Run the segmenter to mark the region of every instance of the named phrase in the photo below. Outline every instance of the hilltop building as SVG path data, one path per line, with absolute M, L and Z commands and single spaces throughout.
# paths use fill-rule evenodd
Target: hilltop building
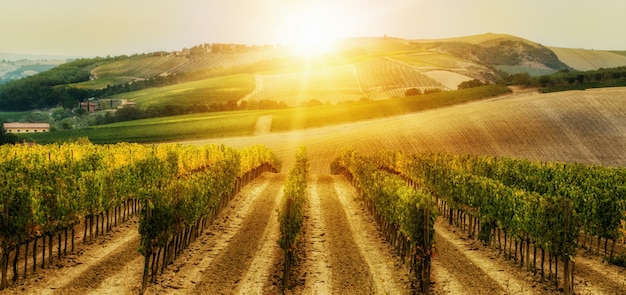
M 29 133 L 48 132 L 50 131 L 50 127 L 49 123 L 4 123 L 4 127 L 7 133 Z

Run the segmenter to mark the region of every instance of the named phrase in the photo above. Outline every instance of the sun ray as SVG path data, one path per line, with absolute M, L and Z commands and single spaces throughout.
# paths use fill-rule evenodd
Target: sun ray
M 286 18 L 283 27 L 285 44 L 291 48 L 294 54 L 308 57 L 330 53 L 334 50 L 334 42 L 341 38 L 341 33 L 343 25 L 339 18 L 332 13 L 332 8 L 328 7 L 306 7 L 308 8 L 295 11 Z

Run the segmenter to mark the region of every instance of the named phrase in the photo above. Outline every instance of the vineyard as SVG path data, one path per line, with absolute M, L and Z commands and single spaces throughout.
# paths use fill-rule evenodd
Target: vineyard
M 117 237 L 132 244 L 131 233 L 139 234 L 136 247 L 107 254 L 127 256 L 131 290 L 152 294 L 177 292 L 244 293 L 250 292 L 341 293 L 350 290 L 367 293 L 406 293 L 413 292 L 442 294 L 441 279 L 458 276 L 445 259 L 456 250 L 452 235 L 460 235 L 478 243 L 482 253 L 497 253 L 497 262 L 514 276 L 506 279 L 523 293 L 528 292 L 528 279 L 514 278 L 519 271 L 530 274 L 533 284 L 540 284 L 545 293 L 593 290 L 603 293 L 625 288 L 613 283 L 602 288 L 588 289 L 589 261 L 619 257 L 626 247 L 620 240 L 624 235 L 626 200 L 626 172 L 623 168 L 539 162 L 502 158 L 434 153 L 412 154 L 382 150 L 368 156 L 345 148 L 331 164 L 331 172 L 340 176 L 310 175 L 307 148 L 300 146 L 287 177 L 279 176 L 280 162 L 268 148 L 257 146 L 236 150 L 219 145 L 189 146 L 168 144 L 149 147 L 131 144 L 104 145 L 73 144 L 3 148 L 2 171 L 5 181 L 2 198 L 2 289 L 29 282 L 36 273 L 54 276 L 54 269 L 83 249 L 122 230 L 128 237 Z M 493 277 L 495 284 L 487 283 L 471 292 L 502 292 L 501 278 Z M 452 259 L 461 264 L 477 259 L 464 253 Z M 203 269 L 217 277 L 208 280 L 196 272 Z M 112 292 L 128 293 L 132 291 L 113 286 Z M 353 277 L 353 284 L 344 284 L 343 278 Z M 381 265 L 395 263 L 395 271 Z M 441 219 L 458 231 L 443 226 Z M 80 285 L 81 290 L 90 290 L 89 285 Z M 365 235 L 376 238 L 365 243 Z M 457 277 L 459 284 L 471 284 Z M 446 283 L 449 291 L 457 288 Z M 99 286 L 107 281 L 95 280 Z M 213 252 L 208 260 L 201 258 Z
M 298 106 L 309 102 L 312 100 L 317 100 L 324 103 L 334 104 L 346 101 L 356 101 L 364 96 L 358 81 L 354 74 L 354 70 L 352 66 L 341 66 L 339 67 L 293 73 L 284 73 L 268 75 L 257 75 L 256 84 L 256 88 L 253 92 L 241 99 L 241 101 L 252 100 L 252 101 L 271 100 L 277 100 L 282 101 L 291 106 Z
M 626 172 L 620 167 L 621 154 L 605 145 L 597 151 L 585 148 L 582 155 L 570 147 L 566 156 L 590 163 L 609 163 L 604 166 L 507 157 L 497 151 L 523 152 L 530 141 L 535 153 L 548 150 L 536 136 L 526 138 L 523 146 L 516 148 L 514 134 L 529 134 L 525 122 L 541 130 L 544 137 L 570 145 L 577 139 L 592 148 L 579 134 L 612 138 L 620 128 L 620 115 L 582 116 L 583 108 L 597 114 L 602 103 L 620 110 L 621 100 L 604 97 L 612 91 L 590 90 L 572 98 L 550 94 L 533 101 L 522 95 L 380 120 L 305 130 L 212 140 L 216 145 L 163 144 L 158 146 L 69 144 L 41 146 L 19 146 L 2 149 L 3 192 L 0 206 L 3 294 L 138 294 L 249 294 L 311 294 L 406 294 L 417 293 L 450 294 L 555 294 L 620 294 L 626 290 L 626 269 L 606 262 L 621 264 L 626 250 L 624 224 Z M 553 154 L 527 154 L 537 158 L 557 158 L 564 153 L 552 143 Z M 542 121 L 511 111 L 524 108 L 524 114 L 536 114 L 535 108 L 548 115 Z M 501 123 L 501 116 L 515 126 L 515 133 Z M 432 146 L 453 147 L 446 154 Z M 605 134 L 593 126 L 612 126 Z M 565 105 L 569 108 L 551 108 L 551 104 Z M 569 124 L 575 112 L 579 121 Z M 454 149 L 473 151 L 471 156 Z M 267 147 L 253 146 L 264 142 Z
M 212 68 L 227 68 L 251 64 L 276 57 L 278 54 L 272 51 L 260 51 L 255 52 L 231 54 L 227 53 L 198 56 L 191 58 L 185 57 L 163 56 L 151 56 L 133 57 L 126 59 L 116 61 L 95 67 L 91 72 L 95 80 L 74 84 L 78 87 L 89 87 L 90 84 L 98 88 L 103 88 L 108 85 L 101 83 L 98 79 L 108 80 L 112 86 L 121 82 L 148 79 L 153 77 L 170 75 L 180 73 L 195 72 L 205 70 Z
M 27 276 L 29 246 L 32 242 L 32 273 L 37 272 L 37 241 L 42 239 L 41 269 L 53 263 L 53 239 L 57 240 L 57 260 L 68 253 L 68 231 L 71 231 L 69 252 L 74 252 L 75 227 L 84 220 L 83 243 L 111 230 L 120 217 L 122 222 L 130 215 L 140 211 L 141 252 L 146 258 L 146 271 L 150 265 L 153 278 L 156 273 L 159 261 L 154 256 L 163 253 L 164 264 L 174 258 L 198 233 L 202 227 L 225 207 L 229 199 L 244 185 L 263 171 L 274 169 L 280 165 L 269 151 L 261 147 L 253 147 L 239 151 L 219 146 L 185 147 L 178 145 L 161 145 L 150 148 L 138 145 L 124 144 L 105 146 L 69 144 L 64 145 L 8 147 L 2 149 L 2 172 L 4 181 L 1 212 L 3 224 L 0 239 L 2 250 L 2 267 L 1 287 L 7 288 L 9 256 L 14 252 L 12 281 L 16 282 L 20 274 L 17 266 L 21 249 L 25 251 L 23 276 Z M 46 239 L 48 243 L 48 261 L 46 265 Z M 144 276 L 144 285 L 148 277 L 147 272 Z M 95 234 L 93 230 L 95 219 Z
M 470 237 L 476 237 L 487 245 L 494 245 L 509 258 L 519 262 L 520 267 L 529 268 L 536 276 L 539 267 L 542 280 L 545 275 L 545 254 L 548 254 L 548 277 L 559 287 L 559 260 L 564 265 L 561 277 L 566 294 L 573 292 L 574 273 L 572 269 L 579 242 L 583 248 L 589 239 L 589 252 L 597 236 L 597 248 L 604 237 L 604 256 L 613 257 L 617 239 L 623 235 L 624 213 L 626 209 L 624 184 L 626 180 L 623 169 L 556 164 L 539 164 L 527 161 L 484 157 L 461 157 L 442 154 L 406 156 L 398 153 L 383 153 L 377 161 L 383 169 L 397 173 L 410 181 L 426 187 L 441 200 L 441 206 L 450 222 L 460 224 Z M 612 247 L 608 255 L 607 246 L 610 239 Z M 539 248 L 541 254 L 539 263 L 537 252 Z M 587 239 L 579 239 L 579 235 L 585 235 Z M 531 246 L 533 250 L 531 263 L 530 251 Z
M 407 90 L 413 88 L 422 90 L 435 89 L 442 89 L 446 87 L 410 66 L 382 58 L 373 58 L 353 64 L 321 69 L 309 70 L 293 73 L 285 73 L 266 75 L 257 75 L 255 90 L 241 99 L 240 101 L 248 101 L 275 100 L 284 102 L 290 106 L 299 106 L 304 105 L 314 100 L 327 104 L 358 101 L 362 99 L 373 100 L 382 100 L 394 97 L 404 97 Z M 456 89 L 457 84 L 452 88 Z

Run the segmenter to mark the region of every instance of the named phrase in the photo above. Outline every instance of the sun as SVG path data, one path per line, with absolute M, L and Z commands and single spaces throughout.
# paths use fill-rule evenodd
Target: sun
M 331 52 L 333 49 L 333 43 L 334 41 L 328 31 L 324 28 L 317 24 L 310 24 L 309 26 L 299 29 L 296 36 L 293 40 L 292 44 L 295 54 L 299 55 L 312 56 L 325 54 Z
M 284 39 L 287 46 L 290 47 L 295 55 L 299 55 L 310 56 L 326 54 L 334 51 L 334 44 L 340 37 L 342 23 L 332 14 L 332 10 L 319 8 L 315 9 L 308 8 L 290 15 L 283 23 Z

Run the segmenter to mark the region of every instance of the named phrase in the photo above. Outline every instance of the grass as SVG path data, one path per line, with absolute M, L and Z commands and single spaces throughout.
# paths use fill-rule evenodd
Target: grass
M 272 131 L 282 131 L 332 125 L 400 115 L 435 108 L 447 106 L 500 95 L 511 92 L 506 86 L 496 85 L 488 85 L 479 87 L 455 91 L 445 91 L 431 94 L 377 101 L 342 104 L 331 106 L 326 105 L 314 107 L 288 109 L 274 112 L 273 119 Z
M 93 71 L 99 78 L 114 77 L 127 76 L 137 78 L 151 78 L 171 69 L 176 66 L 184 63 L 184 59 L 169 57 L 162 57 L 152 56 L 148 57 L 144 56 L 138 56 L 116 61 L 96 67 Z
M 238 100 L 250 92 L 255 88 L 255 80 L 253 75 L 249 74 L 241 74 L 237 75 L 224 76 L 176 84 L 169 86 L 154 88 L 150 88 L 134 92 L 119 94 L 111 98 L 126 99 L 137 103 L 138 107 L 142 108 L 146 108 L 153 105 L 166 104 L 174 102 L 178 104 L 195 104 L 210 105 L 214 103 L 223 103 L 232 100 Z
M 110 85 L 115 85 L 122 84 L 134 81 L 134 79 L 129 77 L 107 77 L 78 83 L 68 84 L 68 86 L 80 89 L 103 89 Z
M 626 267 L 626 256 L 625 252 L 620 254 L 613 257 L 608 257 L 604 259 L 610 264 L 619 266 L 624 267 Z
M 19 120 L 30 113 L 30 112 L 26 111 L 28 112 L 0 112 L 0 118 L 5 120 L 12 121 L 17 121 Z
M 144 143 L 188 140 L 205 138 L 239 136 L 252 134 L 257 117 L 264 113 L 257 111 L 247 111 L 245 112 L 225 112 L 185 115 L 123 122 L 70 131 L 60 131 L 25 135 L 25 137 L 32 139 L 41 144 L 66 141 L 85 136 L 95 143 L 101 144 L 121 142 L 139 142 Z

